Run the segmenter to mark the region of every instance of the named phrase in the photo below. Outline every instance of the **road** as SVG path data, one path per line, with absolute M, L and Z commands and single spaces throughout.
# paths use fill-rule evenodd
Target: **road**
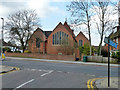
M 19 88 L 86 88 L 87 90 L 87 81 L 90 79 L 96 78 L 100 78 L 107 77 L 107 66 L 90 65 L 78 64 L 72 64 L 60 63 L 50 62 L 32 61 L 23 60 L 11 59 L 5 59 L 7 60 L 3 61 L 3 65 L 11 66 L 15 67 L 19 67 L 21 70 L 9 73 L 2 75 L 2 87 L 5 88 L 12 88 L 15 90 Z M 113 77 L 117 77 L 118 75 L 118 67 L 111 67 L 111 76 Z

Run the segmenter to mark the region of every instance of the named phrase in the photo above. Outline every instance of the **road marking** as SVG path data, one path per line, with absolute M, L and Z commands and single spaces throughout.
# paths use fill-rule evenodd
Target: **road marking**
M 22 87 L 27 84 L 35 80 L 33 79 L 31 80 L 30 80 L 22 84 L 14 89 L 12 90 L 15 90 Z
M 88 80 L 87 84 L 88 90 L 90 90 L 90 85 L 89 84 L 91 79 L 89 80 Z
M 42 77 L 53 72 L 53 70 L 50 71 L 41 75 L 41 77 Z
M 56 71 L 59 72 L 64 72 L 62 71 Z
M 31 69 L 31 71 L 36 71 L 36 69 Z
M 25 69 L 23 70 L 34 71 L 39 71 L 48 72 L 53 70 L 49 70 L 39 69 Z
M 37 71 L 41 71 L 43 70 L 39 70 Z
M 14 70 L 12 70 L 4 73 L 0 73 L 0 75 L 3 75 L 7 73 L 14 72 L 20 70 L 20 68 L 14 67 L 12 67 L 16 69 Z
M 93 83 L 94 80 L 97 80 L 95 79 L 92 79 L 90 84 L 92 89 L 93 90 L 94 90 Z
M 90 89 L 94 90 L 93 81 L 97 80 L 98 79 L 105 79 L 103 78 L 93 78 L 95 79 L 91 79 L 87 81 L 87 84 L 88 90 L 92 90 Z

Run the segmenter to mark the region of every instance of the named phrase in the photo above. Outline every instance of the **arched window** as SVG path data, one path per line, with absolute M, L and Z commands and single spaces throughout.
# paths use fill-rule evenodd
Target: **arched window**
M 54 34 L 53 33 L 53 37 L 52 40 L 53 38 L 52 43 L 54 45 L 60 45 L 65 43 L 66 40 L 68 45 L 68 36 L 69 38 L 68 34 L 67 34 L 63 32 L 60 31 L 58 32 Z
M 43 41 L 39 38 L 36 38 L 36 47 L 39 48 L 40 48 L 40 43 Z
M 83 40 L 79 40 L 79 46 L 83 46 Z

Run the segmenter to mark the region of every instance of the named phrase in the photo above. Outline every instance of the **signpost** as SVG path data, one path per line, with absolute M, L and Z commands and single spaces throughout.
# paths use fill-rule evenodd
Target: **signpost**
M 107 45 L 108 43 L 108 88 L 110 85 L 110 46 L 114 46 L 112 47 L 117 48 L 117 44 L 113 41 L 111 40 L 107 37 L 105 37 L 104 41 Z

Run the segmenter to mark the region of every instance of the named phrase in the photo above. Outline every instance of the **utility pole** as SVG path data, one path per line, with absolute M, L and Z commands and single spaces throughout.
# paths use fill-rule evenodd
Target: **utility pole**
M 108 37 L 108 87 L 110 87 L 110 44 L 109 46 L 110 41 Z
M 3 49 L 3 44 L 4 38 L 3 40 L 3 35 L 4 23 L 4 18 L 0 18 L 2 19 L 2 26 L 1 37 L 2 35 L 1 42 L 1 55 L 2 57 Z

